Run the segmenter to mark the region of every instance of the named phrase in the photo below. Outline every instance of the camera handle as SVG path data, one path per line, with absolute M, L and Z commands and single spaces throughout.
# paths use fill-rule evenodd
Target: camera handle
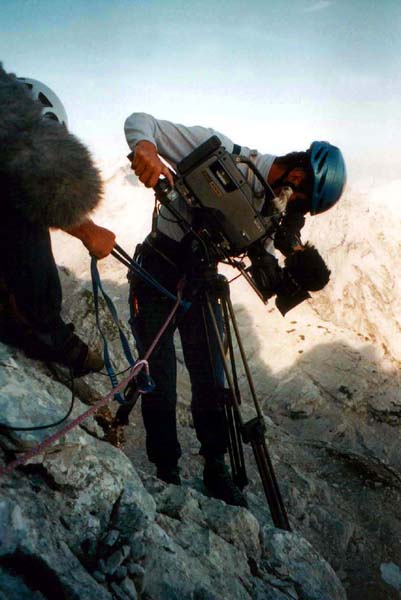
M 272 211 L 267 214 L 272 214 L 276 212 L 273 200 L 275 198 L 275 194 L 273 190 L 257 168 L 252 160 L 242 155 L 232 155 L 234 162 L 238 164 L 246 164 L 252 171 L 261 184 L 265 192 L 265 206 L 269 200 L 269 207 Z

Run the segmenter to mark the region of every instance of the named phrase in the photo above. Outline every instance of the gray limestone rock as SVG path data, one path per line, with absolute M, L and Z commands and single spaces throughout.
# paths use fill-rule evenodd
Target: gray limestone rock
M 110 531 L 109 531 L 103 541 L 101 542 L 107 546 L 112 547 L 115 545 L 118 540 L 120 534 L 118 530 L 114 529 Z
M 327 564 L 301 536 L 291 535 L 291 551 L 286 536 L 273 528 L 269 543 L 261 533 L 261 523 L 271 523 L 265 501 L 256 487 L 257 475 L 250 467 L 252 508 L 255 513 L 202 495 L 197 479 L 185 480 L 182 486 L 168 486 L 135 469 L 130 459 L 120 450 L 78 428 L 70 432 L 45 452 L 31 460 L 29 466 L 11 475 L 2 486 L 0 496 L 0 576 L 8 585 L 20 583 L 21 594 L 27 585 L 30 571 L 36 573 L 38 600 L 50 597 L 44 581 L 50 580 L 58 593 L 73 600 L 108 599 L 134 600 L 143 593 L 148 600 L 317 600 L 318 590 L 324 594 L 319 600 L 343 600 L 341 584 Z M 0 408 L 6 422 L 40 424 L 60 418 L 66 411 L 70 397 L 69 389 L 50 377 L 41 365 L 0 344 L 0 359 L 6 366 L 1 374 Z M 292 496 L 296 516 L 306 518 L 310 496 L 318 493 L 323 486 L 295 465 L 296 492 Z M 266 419 L 274 464 L 287 460 L 294 462 L 295 449 L 289 433 L 285 433 L 270 419 Z M 308 419 L 321 408 L 320 386 L 304 384 L 305 406 L 300 399 L 290 408 L 294 415 L 298 410 Z M 89 331 L 93 319 L 89 297 L 77 293 L 74 321 Z M 28 433 L 16 432 L 14 441 L 8 436 L 8 443 L 37 443 L 54 431 Z M 348 544 L 355 531 L 333 527 L 341 544 Z M 82 413 L 87 407 L 77 401 L 73 416 Z M 17 570 L 9 574 L 8 559 L 17 561 Z M 96 384 L 96 393 L 108 387 L 105 383 Z M 112 348 L 117 338 L 111 327 L 110 334 Z M 328 521 L 323 510 L 318 520 Z M 117 353 L 117 365 L 122 364 L 121 355 Z M 69 286 L 75 286 L 73 278 L 69 277 Z M 182 399 L 180 411 L 186 409 Z M 147 481 L 146 490 L 140 477 Z
M 12 568 L 9 570 L 0 567 L 0 600 L 46 600 L 46 597 L 40 592 L 36 590 L 32 590 L 28 585 L 26 585 L 22 579 L 16 575 L 12 574 Z
M 127 564 L 128 572 L 134 582 L 139 593 L 143 593 L 144 587 L 145 571 L 142 566 L 129 560 Z
M 131 600 L 136 600 L 138 596 L 136 588 L 134 582 L 128 577 L 126 577 L 121 583 L 120 585 L 123 591 L 129 596 Z
M 48 598 L 49 589 L 53 589 L 59 595 L 63 594 L 75 600 L 88 600 L 95 597 L 101 600 L 107 600 L 111 598 L 108 592 L 92 578 L 62 538 L 59 531 L 45 520 L 46 515 L 42 513 L 41 508 L 30 503 L 34 499 L 28 495 L 18 500 L 4 497 L 0 499 L 0 531 L 6 534 L 1 536 L 0 543 L 0 562 L 6 567 L 12 567 L 13 575 L 19 577 L 25 585 L 36 585 L 36 590 Z
M 286 532 L 265 527 L 262 531 L 263 565 L 265 569 L 286 580 L 290 581 L 299 595 L 304 600 L 346 600 L 346 594 L 339 580 L 330 566 L 323 560 L 306 540 L 295 533 Z

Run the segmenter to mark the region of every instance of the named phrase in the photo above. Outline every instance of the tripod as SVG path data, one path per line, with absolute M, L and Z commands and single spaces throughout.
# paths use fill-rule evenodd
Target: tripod
M 188 222 L 180 214 L 172 204 L 177 195 L 176 189 L 170 188 L 162 179 L 155 188 L 157 198 L 169 211 L 186 232 L 192 235 L 200 253 L 198 265 L 198 288 L 196 293 L 201 294 L 203 302 L 202 311 L 206 336 L 208 335 L 207 316 L 211 321 L 228 386 L 221 395 L 228 432 L 228 448 L 233 480 L 242 490 L 248 482 L 246 472 L 242 443 L 251 444 L 257 466 L 274 525 L 279 528 L 290 531 L 290 526 L 273 467 L 266 444 L 264 419 L 257 398 L 251 374 L 244 350 L 230 297 L 228 280 L 217 272 L 216 265 L 220 260 L 229 258 L 220 241 L 214 242 L 206 229 L 201 229 L 201 234 Z M 240 396 L 234 352 L 232 328 L 239 350 L 257 415 L 256 417 L 247 422 L 243 421 L 240 411 Z M 128 404 L 121 406 L 116 414 L 116 423 L 122 425 L 127 424 L 129 415 L 139 395 L 138 390 L 134 387 L 125 394 L 129 400 Z M 222 335 L 212 306 L 217 300 L 221 308 L 229 355 L 229 360 L 227 360 Z M 213 370 L 213 356 L 209 345 L 210 364 Z M 249 277 L 244 269 L 239 269 L 249 282 Z M 228 264 L 234 264 L 229 259 Z
M 222 395 L 221 400 L 223 404 L 228 433 L 228 447 L 233 481 L 242 490 L 248 482 L 243 451 L 243 443 L 251 444 L 255 459 L 275 527 L 290 531 L 290 526 L 273 467 L 268 451 L 265 438 L 265 423 L 257 398 L 253 381 L 243 346 L 230 296 L 229 284 L 226 278 L 209 265 L 201 267 L 200 277 L 198 283 L 197 293 L 201 295 L 202 301 L 203 325 L 209 338 L 208 331 L 208 320 L 212 325 L 228 386 Z M 241 403 L 237 371 L 234 353 L 234 338 L 235 338 L 241 357 L 251 395 L 255 406 L 257 416 L 247 422 L 243 421 L 240 410 Z M 217 301 L 220 306 L 223 320 L 224 342 L 213 306 Z M 226 355 L 226 348 L 228 352 L 228 361 Z M 209 358 L 212 362 L 212 352 Z

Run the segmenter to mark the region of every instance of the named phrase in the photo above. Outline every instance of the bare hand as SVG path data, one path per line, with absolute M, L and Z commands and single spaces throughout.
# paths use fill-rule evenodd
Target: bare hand
M 174 186 L 174 182 L 172 173 L 164 163 L 160 159 L 157 152 L 157 149 L 154 144 L 146 140 L 142 140 L 137 143 L 135 149 L 131 167 L 142 183 L 149 188 L 153 188 L 157 183 L 161 175 L 165 176 L 172 187 Z
M 113 232 L 103 227 L 94 224 L 91 229 L 87 238 L 83 242 L 90 254 L 98 259 L 101 259 L 109 255 L 114 248 L 116 236 Z
M 64 230 L 69 234 L 80 239 L 88 250 L 90 254 L 98 259 L 101 259 L 109 255 L 113 249 L 115 244 L 115 234 L 111 231 L 103 227 L 96 225 L 92 220 L 88 219 L 79 225 Z

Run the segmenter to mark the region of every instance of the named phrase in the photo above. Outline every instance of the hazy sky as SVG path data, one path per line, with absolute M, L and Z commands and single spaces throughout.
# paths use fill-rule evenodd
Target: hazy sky
M 0 58 L 6 71 L 43 80 L 60 95 L 68 112 L 70 129 L 86 142 L 100 160 L 118 159 L 127 154 L 122 123 L 132 111 L 142 111 L 181 123 L 212 126 L 230 136 L 235 142 L 276 154 L 307 148 L 313 139 L 327 139 L 343 148 L 348 165 L 350 183 L 358 182 L 363 175 L 366 183 L 379 183 L 384 178 L 401 178 L 401 0 L 295 0 L 289 1 L 273 0 L 111 0 L 1 0 L 0 25 Z

